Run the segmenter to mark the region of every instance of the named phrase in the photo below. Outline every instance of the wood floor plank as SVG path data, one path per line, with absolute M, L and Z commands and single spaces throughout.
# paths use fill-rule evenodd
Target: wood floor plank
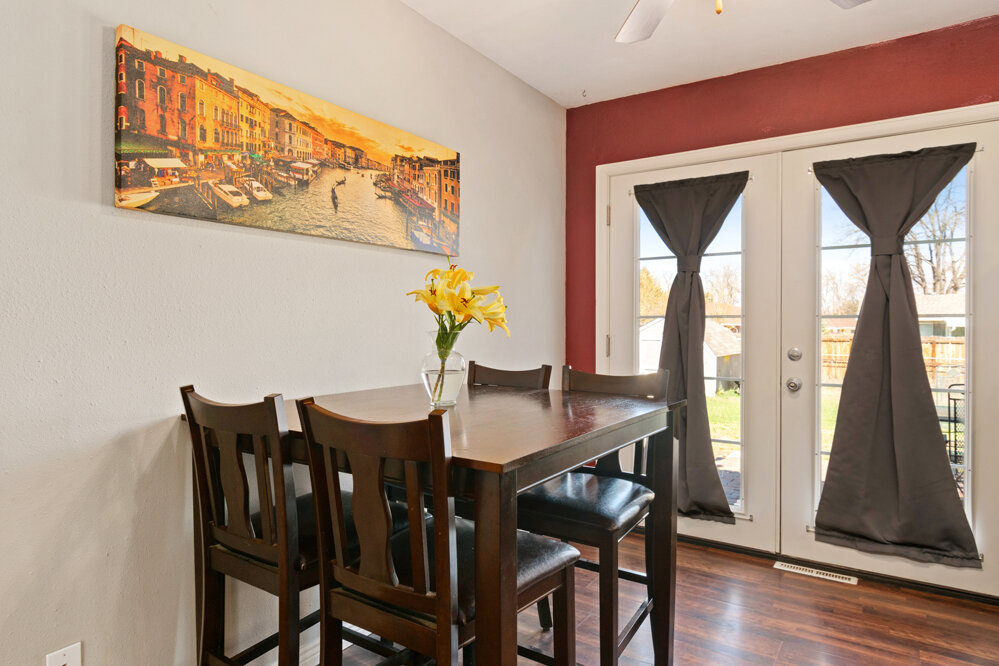
M 767 559 L 682 543 L 678 545 L 675 662 L 679 666 L 702 664 L 713 666 L 772 664 L 800 666 L 840 664 L 847 665 L 901 666 L 918 664 L 999 666 L 999 606 L 939 596 L 926 592 L 862 580 L 855 587 L 774 569 Z M 580 664 L 594 665 L 599 662 L 598 598 L 596 573 L 576 570 L 577 659 Z M 652 640 L 647 622 L 639 630 L 620 662 L 624 666 L 647 666 L 653 663 Z M 518 618 L 519 642 L 550 652 L 552 634 L 539 630 L 535 611 L 529 609 Z M 640 537 L 631 535 L 621 545 L 621 565 L 643 571 L 644 548 Z M 644 597 L 644 586 L 621 582 L 621 622 L 627 620 Z M 348 649 L 343 663 L 360 666 L 378 662 L 359 648 Z M 583 547 L 584 557 L 595 558 L 596 554 Z

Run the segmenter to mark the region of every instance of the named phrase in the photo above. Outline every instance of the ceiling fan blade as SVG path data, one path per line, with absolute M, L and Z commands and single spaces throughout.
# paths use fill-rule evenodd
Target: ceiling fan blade
M 846 9 L 850 9 L 855 7 L 861 4 L 868 2 L 870 0 L 830 0 L 840 7 Z
M 650 38 L 657 28 L 674 0 L 638 0 L 635 4 L 615 38 L 616 43 L 633 43 Z

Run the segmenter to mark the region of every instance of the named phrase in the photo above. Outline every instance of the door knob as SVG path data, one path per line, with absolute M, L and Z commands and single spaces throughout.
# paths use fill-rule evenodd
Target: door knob
M 802 383 L 800 379 L 796 377 L 792 377 L 787 379 L 785 384 L 787 389 L 792 392 L 798 392 L 802 387 Z
M 796 347 L 793 347 L 787 350 L 787 357 L 792 361 L 799 361 L 802 357 L 802 353 L 800 349 Z

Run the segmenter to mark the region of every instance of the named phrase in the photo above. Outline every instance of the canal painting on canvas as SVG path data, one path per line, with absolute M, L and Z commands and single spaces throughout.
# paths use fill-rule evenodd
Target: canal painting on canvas
M 441 145 L 342 108 L 125 25 L 116 30 L 115 69 L 116 89 L 115 112 L 115 202 L 117 206 L 228 223 L 450 255 L 457 255 L 460 208 L 460 154 Z

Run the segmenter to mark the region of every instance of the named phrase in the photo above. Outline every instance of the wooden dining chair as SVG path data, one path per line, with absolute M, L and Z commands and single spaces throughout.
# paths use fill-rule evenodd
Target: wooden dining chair
M 314 506 L 311 493 L 296 494 L 283 399 L 280 395 L 268 395 L 262 402 L 245 405 L 229 405 L 210 401 L 196 393 L 193 385 L 180 388 L 192 440 L 195 476 L 195 527 L 198 664 L 246 663 L 277 647 L 279 665 L 299 664 L 299 633 L 319 621 L 318 611 L 299 619 L 299 591 L 317 585 L 319 579 Z M 232 657 L 224 656 L 225 576 L 232 577 L 279 597 L 278 631 Z M 351 631 L 346 638 L 385 656 L 398 651 Z M 348 551 L 357 553 L 358 547 L 349 492 L 344 501 L 347 518 Z M 391 509 L 393 532 L 406 528 L 407 508 L 393 502 Z M 248 474 L 248 463 L 254 474 Z
M 598 562 L 580 559 L 575 566 L 598 572 L 599 586 L 600 664 L 617 664 L 619 657 L 651 610 L 652 601 L 646 599 L 620 632 L 618 620 L 619 597 L 618 584 L 619 578 L 648 585 L 646 574 L 619 568 L 618 543 L 648 515 L 654 495 L 648 486 L 645 442 L 634 442 L 634 472 L 623 472 L 618 451 L 600 458 L 593 467 L 582 467 L 521 494 L 518 499 L 518 525 L 523 529 L 561 539 L 596 547 L 598 551 Z M 583 391 L 648 398 L 665 402 L 668 371 L 660 369 L 656 374 L 625 376 L 602 375 L 583 372 L 563 366 L 562 391 Z M 538 613 L 544 619 L 544 609 Z
M 543 365 L 539 368 L 535 369 L 517 371 L 513 370 L 501 370 L 478 364 L 474 361 L 470 361 L 468 365 L 467 382 L 468 386 L 487 385 L 531 389 L 549 388 L 552 369 L 551 365 Z
M 454 501 L 449 490 L 451 447 L 447 411 L 434 410 L 426 420 L 394 423 L 375 423 L 356 420 L 327 411 L 308 398 L 297 403 L 310 457 L 318 529 L 321 601 L 321 666 L 342 664 L 341 627 L 345 621 L 407 647 L 442 664 L 457 664 L 459 648 L 472 644 L 475 633 L 474 523 L 454 516 Z M 520 531 L 517 538 L 518 564 L 517 584 L 519 609 L 529 606 L 548 594 L 554 594 L 556 624 L 554 654 L 556 664 L 575 664 L 574 627 L 573 565 L 580 553 L 570 545 Z M 354 508 L 366 518 L 357 523 L 360 556 L 352 562 L 346 546 L 340 469 L 351 472 Z M 391 536 L 385 482 L 391 476 L 404 489 L 409 513 L 409 530 Z M 432 517 L 425 512 L 425 490 L 432 488 Z
M 226 405 L 210 401 L 197 394 L 191 385 L 180 388 L 193 444 L 197 504 L 195 521 L 198 577 L 198 665 L 245 663 L 278 646 L 278 663 L 282 666 L 299 663 L 299 632 L 316 623 L 318 615 L 299 620 L 299 591 L 318 584 L 314 539 L 300 538 L 314 532 L 314 514 L 303 501 L 296 496 L 282 396 L 269 394 L 262 402 L 244 405 Z M 224 655 L 225 576 L 233 577 L 279 597 L 278 632 L 233 656 Z M 252 456 L 255 484 L 247 477 L 247 456 Z M 251 496 L 260 511 L 251 511 Z

